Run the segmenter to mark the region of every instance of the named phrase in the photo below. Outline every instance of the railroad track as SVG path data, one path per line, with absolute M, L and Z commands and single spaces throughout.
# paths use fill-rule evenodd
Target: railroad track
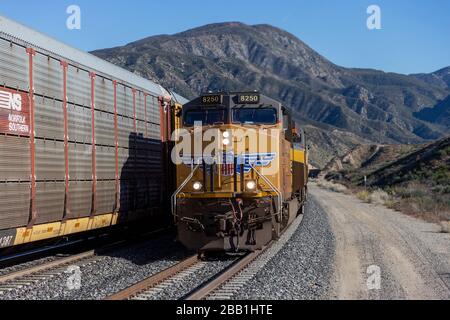
M 91 250 L 86 252 L 67 257 L 56 258 L 56 260 L 47 262 L 18 271 L 13 272 L 2 276 L 0 276 L 0 298 L 3 293 L 10 291 L 21 289 L 27 286 L 30 286 L 36 283 L 44 281 L 60 275 L 66 272 L 69 266 L 77 266 L 79 267 L 94 263 L 102 257 L 96 255 L 95 250 Z
M 203 262 L 196 255 L 182 261 L 179 263 L 132 286 L 113 295 L 106 298 L 106 300 L 148 300 L 152 295 L 170 285 L 173 281 L 177 281 L 184 277 L 188 276 L 203 266 Z
M 115 242 L 111 242 L 95 248 L 91 248 L 81 253 L 66 255 L 56 255 L 53 260 L 43 262 L 38 264 L 5 274 L 0 275 L 0 298 L 6 292 L 22 289 L 27 286 L 30 286 L 39 282 L 45 281 L 68 272 L 68 267 L 84 267 L 97 262 L 102 258 L 104 254 L 129 246 L 134 248 L 138 248 L 146 245 L 146 239 L 163 234 L 171 229 L 163 228 L 142 234 L 137 238 L 133 240 L 120 240 Z M 56 246 L 48 249 L 38 249 L 29 253 L 25 253 L 20 255 L 33 255 L 40 251 L 44 252 L 54 250 L 60 248 Z M 83 241 L 77 241 L 72 244 L 80 243 Z M 14 257 L 6 259 L 16 259 Z
M 206 266 L 210 262 L 201 260 L 196 255 L 186 259 L 175 265 L 136 284 L 116 294 L 105 299 L 108 300 L 151 300 L 161 292 L 180 281 L 192 276 L 199 270 Z M 199 286 L 180 298 L 186 300 L 200 300 L 208 298 L 216 299 L 217 298 L 229 298 L 230 289 L 239 290 L 245 282 L 243 280 L 251 278 L 249 274 L 244 274 L 249 265 L 257 259 L 261 254 L 265 252 L 269 246 L 261 250 L 247 254 L 239 258 L 228 267 L 215 274 L 212 278 L 204 282 Z M 220 288 L 235 278 L 239 279 L 239 285 L 233 281 L 233 289 L 229 286 L 222 289 Z M 247 272 L 252 272 L 253 268 L 249 268 Z
M 263 254 L 270 245 L 265 248 L 245 255 L 239 258 L 228 267 L 214 275 L 212 278 L 207 280 L 184 296 L 179 299 L 186 300 L 201 300 L 209 298 L 216 299 L 225 299 L 230 298 L 230 290 L 237 291 L 245 284 L 245 280 L 251 279 L 250 273 L 256 274 L 257 271 L 252 268 L 248 268 L 250 264 Z M 180 281 L 191 276 L 208 264 L 208 261 L 200 260 L 196 255 L 186 259 L 175 265 L 105 299 L 108 300 L 152 300 L 161 292 Z M 232 281 L 235 278 L 240 281 Z M 232 282 L 232 287 L 228 284 Z
M 271 246 L 269 245 L 265 248 L 245 255 L 239 258 L 228 267 L 220 271 L 211 278 L 205 281 L 198 287 L 192 290 L 186 295 L 179 298 L 185 300 L 201 300 L 209 298 L 216 299 L 229 299 L 233 293 L 239 290 L 252 275 L 256 274 L 257 270 L 249 266 Z M 182 261 L 175 265 L 136 284 L 118 293 L 106 298 L 106 300 L 152 300 L 156 298 L 158 294 L 176 283 L 192 276 L 199 270 L 205 266 L 210 262 L 201 260 L 196 255 Z
M 227 299 L 231 299 L 233 295 L 241 289 L 250 279 L 254 277 L 259 270 L 259 268 L 255 268 L 251 265 L 260 257 L 261 257 L 272 244 L 270 242 L 266 247 L 261 250 L 250 253 L 246 255 L 221 273 L 199 288 L 196 289 L 184 298 L 186 300 L 201 300 L 210 299 L 214 300 L 217 299 L 222 300 Z
M 184 300 L 225 300 L 232 299 L 234 295 L 242 289 L 282 248 L 290 239 L 302 221 L 302 217 L 299 217 L 288 229 L 281 237 L 278 241 L 273 241 L 261 250 L 250 253 L 238 258 L 230 265 L 219 271 L 200 285 L 191 289 L 188 293 L 181 296 L 177 299 Z M 211 262 L 200 260 L 197 255 L 188 258 L 175 265 L 140 282 L 126 289 L 106 298 L 106 300 L 150 300 L 157 299 L 159 294 L 177 283 L 187 278 L 195 276 L 196 271 L 200 270 Z

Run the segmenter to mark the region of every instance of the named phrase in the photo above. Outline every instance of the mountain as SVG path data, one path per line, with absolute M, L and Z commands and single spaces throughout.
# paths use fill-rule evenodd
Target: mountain
M 450 88 L 450 67 L 448 67 L 429 74 L 417 74 L 413 75 L 413 76 L 426 82 L 432 85 L 440 87 L 445 89 L 446 88 Z
M 281 101 L 292 110 L 296 120 L 303 124 L 326 127 L 328 138 L 333 139 L 329 131 L 348 132 L 358 139 L 384 143 L 418 143 L 439 138 L 450 132 L 448 124 L 420 114 L 423 109 L 434 107 L 450 95 L 450 88 L 443 85 L 448 78 L 444 69 L 429 79 L 424 75 L 404 75 L 366 69 L 348 69 L 333 64 L 290 33 L 268 25 L 250 25 L 233 22 L 209 25 L 172 35 L 154 36 L 120 47 L 95 51 L 94 54 L 144 77 L 154 80 L 169 88 L 173 89 L 189 99 L 207 91 L 258 90 L 265 94 Z
M 450 127 L 450 94 L 447 98 L 440 102 L 435 106 L 431 108 L 426 108 L 420 111 L 421 112 L 414 113 L 414 116 L 418 118 L 423 120 L 440 124 L 444 126 Z

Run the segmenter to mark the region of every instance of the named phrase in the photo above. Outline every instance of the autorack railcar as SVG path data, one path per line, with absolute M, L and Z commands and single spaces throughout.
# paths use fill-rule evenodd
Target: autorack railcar
M 168 91 L 159 85 L 91 55 L 75 49 L 15 22 L 0 16 L 0 249 L 43 240 L 72 235 L 146 218 L 150 221 L 148 227 L 163 214 L 170 219 L 168 212 L 171 191 L 170 170 L 167 159 L 172 106 L 186 101 L 181 97 Z

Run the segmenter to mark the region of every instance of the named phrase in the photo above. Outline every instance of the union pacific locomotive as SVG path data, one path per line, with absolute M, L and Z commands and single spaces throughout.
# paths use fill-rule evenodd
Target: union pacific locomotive
M 172 197 L 172 210 L 177 226 L 179 240 L 187 247 L 201 252 L 216 251 L 251 251 L 260 249 L 272 240 L 280 236 L 282 232 L 303 210 L 306 198 L 308 177 L 308 155 L 303 131 L 297 129 L 288 110 L 276 101 L 256 92 L 244 93 L 229 93 L 207 94 L 190 101 L 177 111 L 177 118 L 175 126 L 179 132 L 176 136 L 178 143 L 172 154 L 173 159 L 178 157 L 176 169 L 177 189 Z

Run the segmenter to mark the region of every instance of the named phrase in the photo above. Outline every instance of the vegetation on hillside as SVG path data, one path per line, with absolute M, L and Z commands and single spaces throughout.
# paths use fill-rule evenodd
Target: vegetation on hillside
M 392 208 L 413 216 L 418 216 L 430 221 L 437 222 L 450 220 L 450 137 L 421 147 L 403 146 L 373 146 L 357 147 L 344 157 L 335 159 L 329 166 L 325 178 L 332 181 L 342 183 L 355 192 L 361 200 L 374 203 L 382 203 Z M 349 163 L 349 158 L 353 159 L 357 156 L 361 157 L 358 162 Z

